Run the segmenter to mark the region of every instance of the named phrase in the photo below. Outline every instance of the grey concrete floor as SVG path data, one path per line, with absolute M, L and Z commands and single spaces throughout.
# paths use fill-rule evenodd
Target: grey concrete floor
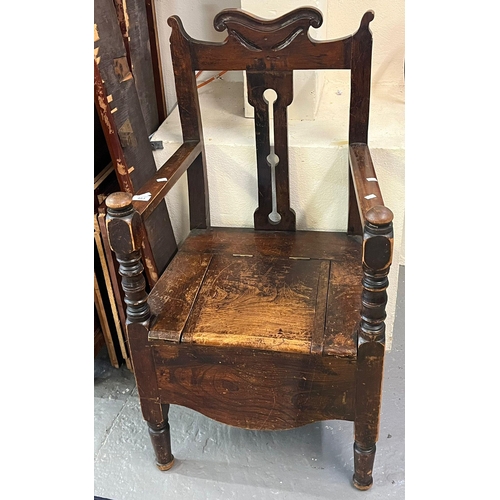
M 360 499 L 405 498 L 404 357 L 404 266 L 400 268 L 396 315 L 392 348 L 386 357 L 380 434 L 374 468 L 374 485 L 366 492 L 357 491 L 351 484 L 353 469 L 353 422 L 325 421 L 286 431 L 249 431 L 221 424 L 187 408 L 172 405 L 169 413 L 173 448 L 176 464 L 169 472 L 161 472 L 156 468 L 146 425 L 143 421 L 133 375 L 124 367 L 117 369 L 111 368 L 104 352 L 95 362 L 94 419 L 94 495 L 111 500 L 204 499 L 210 500 L 245 499 Z

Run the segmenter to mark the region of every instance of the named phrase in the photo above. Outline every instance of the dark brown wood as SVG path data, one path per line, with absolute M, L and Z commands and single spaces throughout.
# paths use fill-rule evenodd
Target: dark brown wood
M 281 231 L 255 231 L 251 229 L 239 228 L 212 228 L 208 230 L 193 230 L 180 248 L 179 252 L 200 253 L 207 253 L 246 254 L 260 256 L 294 258 L 298 259 L 303 258 L 330 260 L 340 260 L 347 254 L 353 253 L 358 256 L 361 262 L 361 240 L 343 233 L 304 231 L 287 232 Z
M 225 423 L 249 429 L 268 430 L 290 429 L 319 420 L 334 419 L 352 420 L 355 362 L 348 359 L 262 351 L 233 347 L 217 348 L 184 344 L 159 344 L 155 341 L 153 349 L 161 398 L 199 411 L 209 417 Z
M 176 86 L 177 101 L 183 137 L 184 142 L 192 141 L 199 142 L 203 142 L 203 138 L 201 124 L 201 116 L 198 96 L 196 79 L 191 58 L 190 44 L 189 40 L 181 33 L 182 25 L 175 22 L 178 18 L 174 16 L 169 18 L 168 23 L 172 28 L 170 40 L 171 55 Z
M 393 230 L 391 222 L 384 219 L 385 223 L 378 225 L 366 222 L 363 243 L 363 268 L 361 318 L 358 333 L 358 357 L 356 379 L 355 438 L 355 458 L 354 485 L 359 489 L 368 489 L 373 482 L 372 471 L 378 435 L 385 346 L 385 308 L 387 300 L 388 275 L 392 259 Z M 387 215 L 383 209 L 382 215 Z
M 156 463 L 158 468 L 162 471 L 168 471 L 174 464 L 174 458 L 171 449 L 170 426 L 168 420 L 169 405 L 163 405 L 156 401 L 141 398 L 141 406 L 145 420 L 146 420 L 150 437 L 156 457 Z
M 156 173 L 141 189 L 137 190 L 136 194 L 141 195 L 147 193 L 151 193 L 151 198 L 146 201 L 135 200 L 133 203 L 135 208 L 141 215 L 146 220 L 162 201 L 165 196 L 186 171 L 199 155 L 202 147 L 199 142 L 188 142 L 182 144 L 177 150 Z M 168 181 L 164 181 L 165 177 Z
M 374 445 L 367 449 L 361 448 L 356 441 L 353 446 L 354 450 L 354 465 L 355 473 L 353 479 L 353 483 L 356 488 L 363 491 L 370 489 L 373 483 L 373 467 L 376 449 L 376 446 Z
M 144 269 L 140 257 L 141 240 L 143 236 L 141 219 L 139 214 L 134 210 L 132 203 L 132 195 L 128 193 L 116 193 L 109 196 L 106 200 L 108 210 L 106 221 L 111 248 L 116 253 L 116 257 L 120 265 L 119 272 L 122 277 L 121 285 L 123 289 L 125 297 L 127 320 L 127 335 L 131 350 L 134 373 L 141 402 L 142 413 L 149 426 L 151 440 L 155 451 L 158 467 L 162 470 L 168 470 L 173 464 L 173 457 L 170 446 L 170 435 L 168 421 L 168 405 L 162 405 L 158 397 L 158 390 L 154 378 L 154 363 L 151 351 L 147 346 L 148 338 L 148 331 L 151 315 L 145 289 L 146 283 L 143 273 Z
M 362 18 L 359 29 L 353 36 L 351 47 L 351 86 L 349 132 L 349 142 L 351 146 L 355 143 L 368 143 L 368 129 L 370 98 L 372 43 L 372 35 L 368 25 L 374 18 L 374 13 L 370 10 Z M 363 217 L 358 213 L 359 197 L 356 201 L 354 172 L 349 170 L 349 196 L 348 233 L 361 235 Z M 352 148 L 349 153 L 352 160 Z M 355 179 L 358 184 L 360 179 Z M 381 198 L 378 203 L 382 204 Z
M 264 20 L 235 9 L 224 10 L 214 20 L 215 29 L 229 34 L 223 43 L 202 42 L 188 37 L 178 16 L 170 17 L 172 56 L 184 143 L 167 163 L 142 186 L 152 195 L 148 202 L 130 202 L 118 196 L 109 201 L 108 227 L 111 243 L 118 251 L 130 311 L 127 330 L 141 401 L 160 469 L 167 470 L 173 463 L 167 414 L 169 404 L 184 405 L 226 424 L 252 429 L 288 429 L 320 420 L 339 419 L 354 421 L 354 486 L 361 490 L 371 487 L 379 420 L 385 341 L 385 315 L 387 279 L 392 255 L 392 212 L 384 206 L 367 144 L 372 41 L 368 26 L 374 13 L 366 12 L 356 33 L 339 40 L 316 42 L 309 37 L 308 28 L 321 26 L 322 16 L 315 8 L 301 8 L 275 20 Z M 289 194 L 286 111 L 293 98 L 293 71 L 299 69 L 335 69 L 351 69 L 350 161 L 348 233 L 297 231 Z M 254 219 L 256 229 L 210 228 L 206 167 L 195 72 L 199 70 L 233 70 L 246 70 L 250 104 L 254 107 L 258 182 L 258 205 Z M 148 215 L 186 169 L 188 174 L 191 232 L 146 298 L 138 249 L 141 239 L 140 215 Z M 163 185 L 155 185 L 157 177 L 169 178 Z M 276 93 L 275 101 L 264 92 L 270 88 Z
M 208 191 L 208 185 L 206 167 L 206 162 L 204 149 L 202 147 L 202 152 L 198 155 L 187 171 L 189 199 L 190 229 L 202 229 L 210 226 L 210 217 Z
M 374 18 L 374 14 L 371 10 L 364 14 L 358 30 L 352 37 L 351 50 L 351 88 L 350 109 L 349 132 L 349 143 L 368 143 L 368 126 L 370 99 L 371 77 L 372 39 L 372 34 L 369 28 L 369 24 Z
M 359 212 L 352 172 L 349 169 L 348 176 L 349 189 L 348 196 L 348 225 L 347 230 L 348 234 L 355 235 L 363 235 L 363 229 Z
M 359 314 L 361 303 L 361 297 L 362 287 L 361 282 L 362 272 L 360 247 L 345 253 L 343 257 L 332 263 L 331 268 L 326 320 L 324 330 L 324 341 L 323 354 L 330 355 L 356 357 L 357 351 L 357 328 L 359 321 Z
M 360 143 L 356 143 L 349 146 L 349 162 L 356 196 L 359 218 L 364 222 L 369 219 L 372 224 L 386 224 L 391 222 L 393 218 L 392 212 L 388 208 L 384 207 L 384 203 L 375 171 L 369 148 L 366 144 Z
M 194 71 L 189 42 L 181 33 L 181 28 L 172 17 L 167 21 L 172 28 L 170 40 L 172 61 L 176 85 L 177 101 L 181 124 L 183 138 L 183 142 L 198 142 L 203 146 L 203 135 L 196 78 Z M 190 216 L 190 228 L 205 228 L 210 226 L 210 217 L 206 163 L 204 147 L 188 170 L 188 181 Z
M 228 30 L 228 38 L 224 43 L 202 42 L 191 38 L 185 31 L 179 18 L 175 16 L 169 18 L 169 24 L 181 34 L 189 44 L 195 70 L 264 70 L 269 71 L 319 69 L 349 69 L 351 61 L 351 36 L 331 41 L 314 41 L 308 34 L 308 26 L 319 27 L 322 23 L 322 14 L 315 8 L 300 8 L 274 21 L 263 20 L 244 12 L 230 9 L 221 12 L 214 20 L 214 26 L 219 31 Z
M 258 182 L 258 195 L 259 205 L 254 214 L 254 229 L 285 230 L 295 230 L 295 212 L 290 208 L 289 191 L 288 147 L 287 124 L 287 108 L 293 100 L 293 81 L 292 72 L 261 72 L 247 71 L 248 93 L 248 102 L 254 107 L 256 147 Z M 271 140 L 269 104 L 263 93 L 268 89 L 276 91 L 277 97 L 273 105 L 274 113 L 273 125 L 274 133 L 274 145 L 271 145 Z M 273 220 L 271 216 L 273 209 L 273 192 L 271 164 L 272 156 L 277 162 L 275 169 L 275 182 L 276 214 L 277 219 Z
M 148 320 L 150 316 L 150 311 L 145 290 L 146 284 L 143 274 L 144 268 L 142 264 L 140 255 L 142 234 L 142 224 L 139 214 L 132 209 L 132 196 L 128 193 L 116 193 L 109 196 L 106 200 L 108 211 L 106 223 L 111 247 L 114 252 L 119 263 L 119 273 L 122 277 L 122 286 L 125 296 L 127 322 L 138 323 Z

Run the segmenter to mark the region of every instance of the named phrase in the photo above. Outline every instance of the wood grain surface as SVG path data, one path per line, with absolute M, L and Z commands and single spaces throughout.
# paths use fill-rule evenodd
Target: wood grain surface
M 334 419 L 353 420 L 353 407 L 355 362 L 349 359 L 274 352 L 230 347 L 218 348 L 185 344 L 160 344 L 155 341 L 153 350 L 160 396 L 163 401 L 187 406 L 221 422 L 249 429 L 272 430 L 292 428 L 319 420 Z

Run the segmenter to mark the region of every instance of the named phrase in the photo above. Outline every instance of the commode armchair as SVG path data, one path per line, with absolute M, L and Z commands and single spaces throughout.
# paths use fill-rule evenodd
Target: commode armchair
M 378 432 L 385 343 L 385 311 L 389 271 L 392 255 L 392 212 L 385 207 L 367 143 L 370 91 L 372 36 L 368 26 L 375 14 L 366 12 L 355 34 L 334 41 L 313 41 L 307 29 L 321 26 L 322 14 L 314 8 L 300 8 L 274 20 L 259 19 L 239 10 L 224 10 L 215 17 L 214 27 L 228 35 L 222 44 L 191 39 L 177 16 L 170 17 L 171 49 L 184 144 L 137 194 L 151 192 L 149 201 L 132 201 L 132 194 L 116 193 L 106 198 L 109 241 L 118 259 L 127 309 L 127 334 L 143 415 L 148 425 L 158 468 L 168 470 L 173 464 L 168 418 L 169 404 L 183 405 L 223 423 L 248 429 L 284 430 L 323 420 L 336 419 L 354 421 L 354 486 L 363 490 L 373 485 L 372 473 Z M 293 70 L 350 70 L 348 226 L 346 232 L 296 231 L 296 214 L 290 204 L 287 123 L 287 107 L 293 100 Z M 254 107 L 257 168 L 258 205 L 254 214 L 254 229 L 210 227 L 207 178 L 201 118 L 195 75 L 195 71 L 245 70 L 249 103 Z M 191 232 L 148 295 L 140 257 L 144 221 L 185 171 L 188 176 Z M 269 103 L 263 93 L 272 88 L 277 96 L 273 105 L 274 149 L 270 139 Z M 168 182 L 155 182 L 166 176 Z

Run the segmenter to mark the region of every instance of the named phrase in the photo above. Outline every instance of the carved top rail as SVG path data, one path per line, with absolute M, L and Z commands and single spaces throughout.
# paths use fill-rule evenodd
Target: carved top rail
M 225 9 L 214 18 L 214 26 L 217 31 L 227 30 L 228 36 L 224 42 L 220 43 L 200 41 L 192 38 L 186 32 L 179 17 L 174 15 L 168 19 L 168 24 L 173 28 L 174 36 L 181 35 L 190 47 L 194 70 L 262 70 L 266 71 L 320 69 L 351 69 L 351 45 L 353 37 L 366 33 L 371 40 L 369 24 L 374 18 L 373 12 L 369 11 L 364 14 L 357 32 L 344 38 L 328 41 L 315 41 L 308 34 L 309 27 L 317 28 L 321 26 L 323 21 L 321 12 L 314 8 L 308 7 L 297 9 L 274 20 L 261 19 L 239 9 Z

